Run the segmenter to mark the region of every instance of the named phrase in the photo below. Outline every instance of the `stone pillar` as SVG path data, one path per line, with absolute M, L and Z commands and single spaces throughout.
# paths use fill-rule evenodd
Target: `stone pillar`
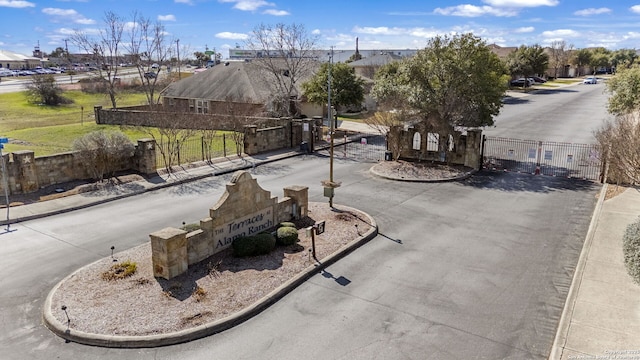
M 156 172 L 156 152 L 155 147 L 156 145 L 154 140 L 146 138 L 147 139 L 141 139 L 137 141 L 137 146 L 135 154 L 134 164 L 135 170 L 143 174 L 152 174 Z
M 244 152 L 248 155 L 253 155 L 258 153 L 257 134 L 257 125 L 248 125 L 244 127 Z
M 302 141 L 306 143 L 307 145 L 308 152 L 313 152 L 314 148 L 314 137 L 313 133 L 314 131 L 314 124 L 313 120 L 309 119 L 302 119 Z
M 102 123 L 100 117 L 100 111 L 102 110 L 102 106 L 94 106 L 94 115 L 96 124 L 100 124 Z
M 464 166 L 470 167 L 476 170 L 479 170 L 481 165 L 482 131 L 478 129 L 474 129 L 470 130 L 467 130 L 466 141 L 466 145 L 464 161 Z
M 295 219 L 298 219 L 302 217 L 306 217 L 308 213 L 308 187 L 295 185 L 294 186 L 284 187 L 284 196 L 292 199 L 296 205 L 295 208 L 294 214 L 292 214 Z
M 39 184 L 35 162 L 34 152 L 29 150 L 20 150 L 12 153 L 14 165 L 17 171 L 16 184 L 22 193 L 29 193 L 37 191 L 39 188 Z
M 174 228 L 167 228 L 150 234 L 152 253 L 152 261 L 154 277 L 161 277 L 168 280 L 177 276 L 187 271 L 188 267 L 188 257 L 186 231 Z

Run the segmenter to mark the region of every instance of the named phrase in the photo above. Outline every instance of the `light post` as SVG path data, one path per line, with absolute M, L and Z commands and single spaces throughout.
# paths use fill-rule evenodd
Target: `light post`
M 3 185 L 5 194 L 6 208 L 7 209 L 6 214 L 7 225 L 6 230 L 8 233 L 10 230 L 9 218 L 10 205 L 8 191 L 8 175 L 6 169 L 5 161 L 2 152 L 5 143 L 8 143 L 8 138 L 2 137 L 0 140 L 0 157 L 2 164 L 2 176 L 4 180 L 4 184 Z
M 180 65 L 180 61 L 179 44 L 180 39 L 177 39 L 176 42 L 177 51 L 178 69 L 178 74 L 180 80 L 181 78 Z
M 328 107 L 327 105 L 328 112 L 327 119 L 328 117 L 330 132 L 330 148 L 329 150 L 330 154 L 329 161 L 330 159 L 329 179 L 322 182 L 324 189 L 324 196 L 329 198 L 329 204 L 331 208 L 333 205 L 334 189 L 340 186 L 340 183 L 334 182 L 333 177 L 333 169 L 334 147 L 334 133 L 335 129 L 334 122 L 332 117 L 331 94 L 331 70 L 333 59 L 333 47 L 331 47 L 331 52 L 329 55 L 328 80 L 327 79 L 328 99 Z

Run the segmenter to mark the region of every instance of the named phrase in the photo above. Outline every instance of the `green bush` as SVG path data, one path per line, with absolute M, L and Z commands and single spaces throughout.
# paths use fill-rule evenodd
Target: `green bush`
M 277 244 L 285 246 L 295 244 L 298 240 L 298 230 L 294 227 L 289 227 L 285 226 L 277 229 L 276 236 Z
M 640 217 L 635 222 L 627 226 L 623 239 L 623 252 L 625 265 L 629 274 L 637 284 L 640 284 Z
M 267 254 L 275 248 L 276 242 L 276 237 L 268 233 L 262 233 L 252 236 L 240 237 L 233 240 L 232 245 L 234 256 L 239 257 L 254 256 Z
M 294 223 L 290 222 L 281 222 L 279 225 L 279 227 L 287 227 L 294 228 L 296 227 Z

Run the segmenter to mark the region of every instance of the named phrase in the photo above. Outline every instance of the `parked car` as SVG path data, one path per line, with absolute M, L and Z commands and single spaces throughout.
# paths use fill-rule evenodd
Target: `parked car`
M 534 81 L 532 79 L 528 78 L 518 78 L 520 79 L 512 80 L 510 83 L 511 86 L 526 87 L 532 86 L 534 83 Z
M 152 68 L 156 69 L 159 68 L 159 64 L 155 63 L 151 65 L 151 69 Z
M 144 72 L 144 77 L 148 79 L 156 78 L 157 76 L 158 75 L 154 72 L 146 72 L 145 74 Z
M 583 80 L 583 84 L 597 84 L 597 78 L 594 76 L 590 77 L 588 77 L 584 79 Z
M 534 80 L 534 82 L 539 83 L 544 83 L 548 80 L 546 80 L 542 78 L 537 76 L 534 76 L 530 78 Z

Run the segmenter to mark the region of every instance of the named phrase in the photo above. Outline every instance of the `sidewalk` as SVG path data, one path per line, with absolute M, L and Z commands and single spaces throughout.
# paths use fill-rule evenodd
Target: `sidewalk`
M 303 154 L 292 149 L 268 152 L 252 156 L 234 157 L 214 159 L 213 164 L 207 164 L 203 162 L 201 166 L 185 169 L 171 174 L 155 175 L 147 178 L 143 181 L 138 181 L 114 186 L 106 190 L 85 193 L 63 197 L 57 199 L 12 207 L 9 210 L 9 221 L 6 220 L 5 209 L 0 209 L 0 225 L 11 224 L 82 209 L 95 205 L 175 185 L 208 177 L 231 173 L 240 170 L 252 169 L 256 166 Z
M 598 202 L 567 299 L 551 354 L 549 359 L 640 359 L 640 285 L 635 284 L 627 273 L 623 262 L 622 241 L 627 225 L 635 221 L 640 213 L 640 190 L 629 187 L 624 193 L 604 202 L 602 194 Z M 603 186 L 604 194 L 608 185 Z

